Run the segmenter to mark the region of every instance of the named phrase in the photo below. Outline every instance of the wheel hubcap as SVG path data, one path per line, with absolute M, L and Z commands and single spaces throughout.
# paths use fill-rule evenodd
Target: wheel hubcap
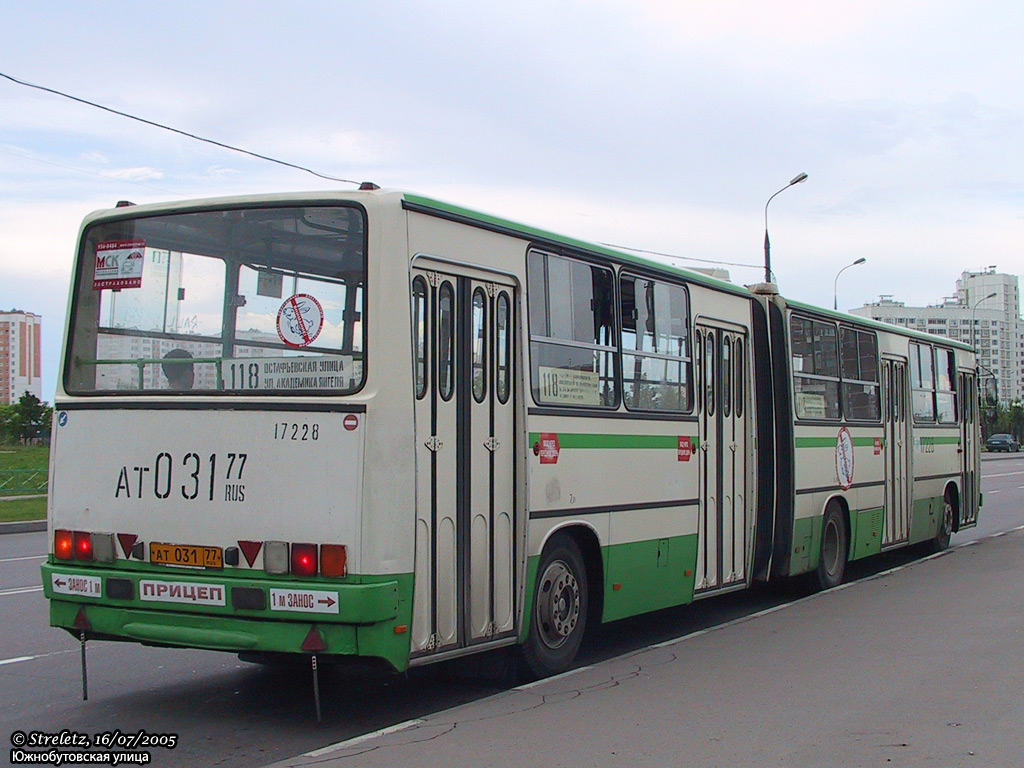
M 540 637 L 546 646 L 555 649 L 563 645 L 576 627 L 580 616 L 580 602 L 579 587 L 576 577 L 564 562 L 557 561 L 550 564 L 541 577 L 541 587 L 539 591 L 536 614 Z

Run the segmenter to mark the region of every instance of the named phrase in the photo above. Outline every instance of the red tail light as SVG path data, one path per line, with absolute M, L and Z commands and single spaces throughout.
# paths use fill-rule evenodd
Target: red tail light
M 57 529 L 54 534 L 54 553 L 57 558 L 63 560 L 68 560 L 72 559 L 74 552 L 73 539 L 73 535 L 70 530 L 62 529 Z
M 339 578 L 347 575 L 347 558 L 346 547 L 342 545 L 322 544 L 320 550 L 320 571 L 323 576 Z
M 77 560 L 89 561 L 93 559 L 93 547 L 90 533 L 86 532 L 76 531 L 73 534 L 74 556 Z
M 291 547 L 291 571 L 292 575 L 301 576 L 316 576 L 318 565 L 317 554 L 317 544 L 312 544 L 293 543 Z

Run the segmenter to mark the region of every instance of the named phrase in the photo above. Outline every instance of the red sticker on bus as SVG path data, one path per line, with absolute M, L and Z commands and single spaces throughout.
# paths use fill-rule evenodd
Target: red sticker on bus
M 880 455 L 882 451 L 882 439 L 878 437 L 874 437 L 874 455 Z
M 678 436 L 677 460 L 681 462 L 689 462 L 693 452 L 692 449 L 691 438 L 688 436 Z
M 349 414 L 344 417 L 343 424 L 344 428 L 348 431 L 354 431 L 358 426 L 358 417 L 353 414 Z
M 539 455 L 541 464 L 557 464 L 560 449 L 557 433 L 541 433 L 539 437 Z

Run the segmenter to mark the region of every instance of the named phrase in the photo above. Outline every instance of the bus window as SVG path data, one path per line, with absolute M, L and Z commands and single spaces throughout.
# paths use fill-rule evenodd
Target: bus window
M 530 293 L 529 298 L 532 390 L 535 401 L 543 404 L 600 407 L 614 407 L 619 403 L 616 382 L 617 350 L 614 329 L 613 279 L 611 270 L 577 260 L 531 250 L 528 261 Z
M 704 399 L 707 416 L 713 416 L 715 412 L 716 406 L 715 387 L 716 383 L 715 378 L 715 354 L 716 346 L 713 332 L 710 331 L 706 334 L 704 346 L 705 351 L 704 372 Z
M 722 383 L 721 387 L 722 395 L 722 413 L 723 417 L 727 418 L 731 415 L 732 405 L 733 383 L 732 379 L 733 373 L 732 369 L 731 342 L 727 334 L 722 333 L 722 348 L 721 352 L 722 362 Z
M 412 292 L 413 300 L 414 375 L 415 395 L 417 399 L 423 398 L 427 392 L 428 318 L 428 299 L 427 286 L 423 277 L 419 276 L 414 279 Z
M 847 420 L 878 421 L 880 414 L 877 353 L 877 339 L 874 333 L 847 327 L 840 327 L 840 336 L 843 415 Z
M 734 342 L 734 367 L 735 388 L 736 392 L 735 397 L 735 413 L 738 418 L 742 417 L 744 408 L 745 386 L 745 364 L 743 352 L 743 343 L 741 338 L 736 338 Z
M 690 391 L 690 356 L 688 332 L 688 303 L 686 291 L 683 287 L 624 274 L 620 279 L 620 302 L 622 325 L 623 400 L 629 410 L 650 410 L 688 412 L 692 407 Z
M 486 306 L 486 301 L 483 288 L 478 287 L 474 292 L 472 302 L 472 370 L 473 382 L 472 386 L 473 396 L 477 403 L 482 403 L 485 399 L 487 383 L 486 369 L 487 359 Z
M 796 316 L 791 318 L 791 347 L 794 399 L 797 419 L 823 419 L 838 420 L 840 416 L 839 397 L 839 372 L 836 328 L 834 324 Z
M 940 423 L 957 423 L 957 408 L 955 386 L 956 378 L 954 353 L 950 350 L 935 348 L 935 366 L 936 374 L 935 379 L 936 393 L 935 397 L 937 418 Z
M 496 366 L 496 393 L 500 404 L 506 404 L 509 398 L 511 389 L 511 367 L 510 362 L 511 354 L 510 301 L 508 293 L 501 292 L 498 297 L 496 305 L 496 321 L 497 325 L 496 352 L 497 357 Z
M 245 208 L 153 215 L 99 222 L 88 226 L 83 234 L 74 289 L 64 381 L 68 393 L 166 394 L 257 391 L 274 394 L 344 394 L 361 389 L 364 371 L 365 213 L 351 205 L 298 206 L 290 207 Z M 191 358 L 192 385 L 184 388 L 168 379 L 164 359 L 170 354 Z
M 933 371 L 934 367 L 933 353 L 930 345 L 910 343 L 910 352 L 911 383 L 912 395 L 912 409 L 914 420 L 918 422 L 933 422 L 935 418 L 934 383 Z
M 438 335 L 438 393 L 446 401 L 451 399 L 454 389 L 454 363 L 455 351 L 454 320 L 454 289 L 450 282 L 446 281 L 441 284 L 439 292 Z

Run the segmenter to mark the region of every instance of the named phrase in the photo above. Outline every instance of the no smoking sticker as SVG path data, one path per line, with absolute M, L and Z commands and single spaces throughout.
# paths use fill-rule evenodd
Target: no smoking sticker
M 295 294 L 284 301 L 279 310 L 277 318 L 277 329 L 279 336 L 283 342 L 292 347 L 306 347 L 313 343 L 320 333 L 323 326 L 323 310 L 316 298 L 307 294 Z

